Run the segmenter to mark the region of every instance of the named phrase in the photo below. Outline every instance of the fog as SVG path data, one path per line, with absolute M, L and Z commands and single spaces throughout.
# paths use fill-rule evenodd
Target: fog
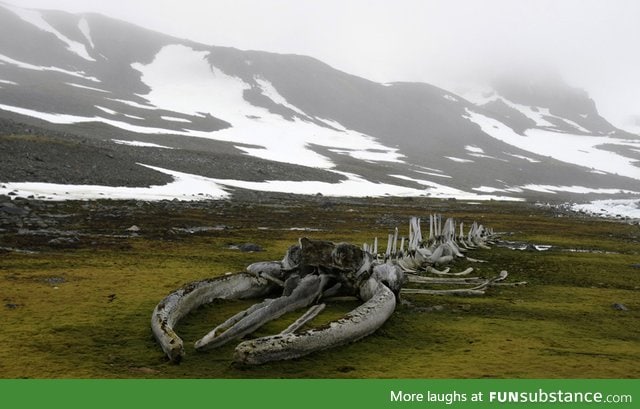
M 470 84 L 486 84 L 495 76 L 507 72 L 557 71 L 571 85 L 587 90 L 604 116 L 618 126 L 624 126 L 631 115 L 640 116 L 640 23 L 640 2 L 633 0 L 430 0 L 304 0 L 218 0 L 205 2 L 200 0 L 4 0 L 17 6 L 65 10 L 73 12 L 97 12 L 180 37 L 208 44 L 313 56 L 341 70 L 379 82 L 406 81 L 427 82 L 456 92 Z

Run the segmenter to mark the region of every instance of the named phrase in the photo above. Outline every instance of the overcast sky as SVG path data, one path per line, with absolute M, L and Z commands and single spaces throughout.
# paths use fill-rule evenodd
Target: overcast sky
M 423 81 L 455 91 L 460 84 L 483 81 L 506 68 L 536 67 L 545 65 L 558 70 L 569 84 L 586 89 L 595 100 L 602 114 L 619 126 L 630 115 L 640 115 L 640 1 L 635 0 L 203 0 L 3 0 L 22 7 L 57 9 L 75 12 L 93 11 L 125 20 L 172 35 L 208 44 L 313 56 L 341 70 L 379 82 L 404 81 Z

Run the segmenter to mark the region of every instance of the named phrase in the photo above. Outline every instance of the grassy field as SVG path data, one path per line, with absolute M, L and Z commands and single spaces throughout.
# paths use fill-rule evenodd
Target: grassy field
M 58 230 L 74 231 L 79 240 L 69 249 L 49 245 L 49 238 L 10 229 L 0 230 L 0 246 L 33 252 L 3 251 L 0 255 L 0 292 L 2 319 L 0 338 L 0 378 L 575 378 L 640 378 L 640 268 L 640 227 L 629 223 L 558 214 L 556 210 L 522 203 L 441 201 L 425 199 L 382 199 L 342 200 L 289 197 L 271 200 L 210 202 L 197 204 L 114 202 L 73 202 L 48 205 L 47 212 L 57 214 Z M 299 359 L 248 368 L 231 365 L 234 344 L 200 354 L 193 349 L 193 342 L 235 312 L 253 303 L 248 301 L 217 302 L 196 311 L 183 320 L 176 329 L 185 341 L 187 355 L 180 365 L 170 364 L 152 337 L 149 322 L 153 308 L 166 294 L 188 282 L 240 270 L 255 261 L 281 259 L 286 249 L 301 236 L 360 244 L 377 236 L 382 239 L 396 225 L 407 235 L 409 216 L 427 216 L 434 211 L 469 222 L 476 220 L 504 233 L 505 240 L 554 246 L 545 252 L 514 250 L 504 247 L 473 251 L 473 256 L 490 262 L 475 265 L 476 275 L 489 276 L 507 269 L 510 281 L 527 280 L 528 286 L 495 288 L 483 297 L 404 295 L 405 301 L 381 329 L 359 342 Z M 321 325 L 355 308 L 356 302 L 334 302 L 311 325 Z M 254 336 L 268 335 L 284 328 L 302 312 L 287 315 L 259 330 Z M 232 248 L 232 244 L 257 243 L 265 250 L 248 254 Z M 453 270 L 461 270 L 472 264 L 462 261 L 452 265 Z M 213 227 L 197 233 L 187 233 L 183 228 Z M 136 235 L 126 230 L 134 224 L 141 229 Z M 623 304 L 627 310 L 613 309 L 613 303 Z

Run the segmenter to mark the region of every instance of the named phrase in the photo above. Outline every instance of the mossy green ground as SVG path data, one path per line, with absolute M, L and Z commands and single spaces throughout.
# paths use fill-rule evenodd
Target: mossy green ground
M 109 202 L 99 204 L 59 203 L 56 211 L 70 215 L 59 228 L 78 230 L 81 240 L 77 249 L 52 249 L 41 239 L 5 231 L 0 237 L 0 246 L 36 250 L 32 255 L 8 251 L 0 255 L 0 292 L 2 319 L 0 338 L 0 376 L 6 378 L 505 378 L 638 378 L 640 374 L 640 270 L 633 265 L 640 262 L 639 225 L 558 214 L 554 211 L 528 204 L 491 202 L 479 204 L 421 199 L 378 199 L 348 200 L 289 198 L 256 202 L 225 201 L 190 205 L 140 204 Z M 377 236 L 382 239 L 397 225 L 406 235 L 410 215 L 427 216 L 433 211 L 469 222 L 477 220 L 507 234 L 504 239 L 555 246 L 547 252 L 518 251 L 502 247 L 474 251 L 473 257 L 490 261 L 485 264 L 455 263 L 453 270 L 476 267 L 475 275 L 490 276 L 502 270 L 510 271 L 509 281 L 528 281 L 527 287 L 496 287 L 483 297 L 410 295 L 381 329 L 359 342 L 310 355 L 301 359 L 248 368 L 231 365 L 234 344 L 200 354 L 193 349 L 193 342 L 233 313 L 250 305 L 250 301 L 217 302 L 202 308 L 185 318 L 176 329 L 185 341 L 187 355 L 180 365 L 170 364 L 152 337 L 149 325 L 152 309 L 166 294 L 188 282 L 243 269 L 254 261 L 281 259 L 287 248 L 302 236 L 361 244 Z M 311 325 L 321 325 L 355 308 L 356 302 L 342 301 L 331 304 Z M 272 334 L 288 326 L 302 311 L 268 324 L 252 336 Z M 230 243 L 258 243 L 265 251 L 247 254 L 230 248 Z M 194 234 L 176 232 L 172 227 L 222 226 L 226 228 Z M 141 230 L 137 237 L 124 230 L 135 223 Z M 624 304 L 628 310 L 622 312 L 611 307 L 615 303 Z M 100 212 L 101 206 L 111 209 L 109 216 Z M 117 213 L 119 205 L 133 210 Z

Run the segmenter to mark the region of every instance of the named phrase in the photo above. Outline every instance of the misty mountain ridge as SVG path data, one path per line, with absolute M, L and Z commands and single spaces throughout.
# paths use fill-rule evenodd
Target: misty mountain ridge
M 211 46 L 172 37 L 100 15 L 24 9 L 0 3 L 0 130 L 1 135 L 0 194 L 10 193 L 45 198 L 182 198 L 224 197 L 238 189 L 341 196 L 420 195 L 469 199 L 512 199 L 581 200 L 611 197 L 637 197 L 640 193 L 640 137 L 616 128 L 598 113 L 595 103 L 584 90 L 571 87 L 556 77 L 543 81 L 538 78 L 520 79 L 504 76 L 484 88 L 459 95 L 425 83 L 377 83 L 335 69 L 311 57 Z M 15 136 L 30 132 L 42 136 L 27 138 Z M 85 161 L 76 161 L 73 156 L 80 151 Z

